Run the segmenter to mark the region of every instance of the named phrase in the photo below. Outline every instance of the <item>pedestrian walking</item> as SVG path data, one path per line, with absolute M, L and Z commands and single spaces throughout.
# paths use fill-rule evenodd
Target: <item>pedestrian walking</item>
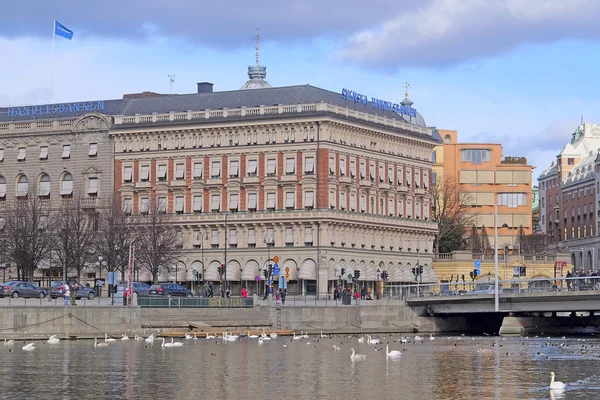
M 278 290 L 276 293 L 276 305 L 279 305 L 280 304 L 281 296 L 281 290 Z
M 209 284 L 210 283 L 206 282 L 204 284 L 204 297 L 209 297 Z
M 246 287 L 242 288 L 241 294 L 242 298 L 247 298 L 248 296 L 248 292 L 246 288 L 244 288 Z
M 281 293 L 281 298 L 282 304 L 285 304 L 285 299 L 287 294 L 287 290 L 288 289 L 284 288 Z
M 64 302 L 64 306 L 68 306 L 69 304 L 70 296 L 71 294 L 69 285 L 65 282 L 63 286 L 63 292 Z
M 568 291 L 571 291 L 572 289 L 572 282 L 571 280 L 573 276 L 571 273 L 571 271 L 568 271 L 566 275 L 567 283 L 567 287 Z
M 210 283 L 209 284 L 209 296 L 211 299 L 214 295 L 214 286 L 212 282 Z
M 334 294 L 333 300 L 336 302 L 339 297 L 339 291 L 337 287 L 334 289 L 333 296 Z
M 230 292 L 230 288 L 228 285 L 226 288 L 225 294 L 226 292 L 226 297 L 229 298 L 230 298 L 231 290 Z

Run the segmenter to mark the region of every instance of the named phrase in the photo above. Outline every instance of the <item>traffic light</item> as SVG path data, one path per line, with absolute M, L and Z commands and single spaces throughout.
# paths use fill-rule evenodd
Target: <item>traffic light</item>
M 267 278 L 268 280 L 268 273 L 267 269 L 263 269 L 263 274 L 266 280 Z
M 271 265 L 268 266 L 268 271 L 269 275 L 272 275 L 273 271 L 273 266 Z
M 387 271 L 383 271 L 381 274 L 382 279 L 383 281 L 387 281 L 389 275 Z
M 419 266 L 419 275 L 422 275 L 423 273 L 423 266 Z
M 462 274 L 462 281 L 465 282 L 465 276 L 466 275 Z
M 474 269 L 473 272 L 473 276 L 476 277 L 478 276 L 477 269 Z
M 412 271 L 413 275 L 417 275 L 417 268 L 412 268 Z
M 344 276 L 345 274 L 345 268 L 341 268 L 341 276 Z
M 475 271 L 471 271 L 470 270 L 469 275 L 472 280 L 474 280 L 475 277 L 474 272 Z
M 354 279 L 357 280 L 360 278 L 360 270 L 354 270 Z
M 289 280 L 290 275 L 290 271 L 289 267 L 286 267 L 286 280 Z

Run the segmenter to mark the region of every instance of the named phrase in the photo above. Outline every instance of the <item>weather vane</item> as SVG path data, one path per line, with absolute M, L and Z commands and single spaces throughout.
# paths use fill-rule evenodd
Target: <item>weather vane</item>
M 403 86 L 405 89 L 405 97 L 408 98 L 409 92 L 408 94 L 408 89 L 411 88 L 410 84 L 407 82 L 406 81 L 404 86 Z
M 256 60 L 256 65 L 257 71 L 259 68 L 259 44 L 260 38 L 259 34 L 259 30 L 257 27 L 257 32 L 254 38 L 256 44 L 255 46 L 256 52 L 255 56 Z

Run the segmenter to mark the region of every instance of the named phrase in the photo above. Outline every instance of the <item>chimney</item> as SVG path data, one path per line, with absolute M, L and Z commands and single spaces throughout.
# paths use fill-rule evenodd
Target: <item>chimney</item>
M 197 93 L 212 93 L 213 91 L 213 83 L 207 82 L 200 82 L 198 83 L 197 84 Z

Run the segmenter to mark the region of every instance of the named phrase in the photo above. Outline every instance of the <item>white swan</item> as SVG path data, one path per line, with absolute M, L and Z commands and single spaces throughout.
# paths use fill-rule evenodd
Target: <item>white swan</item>
M 366 336 L 368 337 L 368 344 L 370 344 L 375 345 L 380 343 L 380 340 L 378 339 L 371 339 L 371 336 L 370 335 Z
M 185 339 L 187 340 L 191 340 L 193 337 L 188 333 L 185 334 Z
M 417 336 L 414 337 L 414 340 L 417 341 L 422 341 L 423 339 L 423 338 L 417 335 Z
M 266 335 L 267 334 L 263 333 L 261 335 L 261 339 L 266 340 L 271 340 L 271 337 Z
M 264 344 L 264 341 L 262 337 L 259 337 L 258 342 L 259 346 L 260 345 Z
M 250 339 L 258 339 L 259 337 L 258 335 L 254 335 L 250 334 L 250 331 L 248 331 L 248 333 L 247 337 Z
M 216 335 L 212 334 L 208 335 L 210 334 L 206 334 L 205 340 L 206 339 L 216 339 Z
M 121 341 L 125 341 L 129 340 L 129 338 L 126 334 L 122 334 Z
M 431 333 L 429 339 L 430 341 L 434 341 L 435 339 Z
M 27 351 L 33 351 L 35 349 L 34 344 L 35 343 L 31 343 L 24 345 L 22 348 L 22 350 Z
M 293 340 L 298 340 L 302 339 L 302 336 L 296 336 L 295 332 L 293 332 Z
M 367 356 L 366 354 L 356 354 L 354 348 L 352 348 L 351 351 L 351 357 L 350 357 L 352 361 L 366 360 Z
M 403 338 L 399 341 L 403 344 L 409 343 L 408 342 L 408 340 L 406 338 L 402 337 Z
M 272 333 L 269 335 L 271 339 L 275 339 L 279 336 L 277 334 L 273 332 L 274 333 Z
M 183 347 L 183 342 L 174 342 L 174 340 L 175 339 L 171 338 L 171 343 L 172 347 Z
M 138 333 L 134 334 L 134 337 L 135 341 L 140 341 L 144 340 L 144 338 L 140 336 L 139 336 L 136 334 Z
M 358 339 L 358 343 L 364 343 L 365 340 L 364 337 L 359 337 Z
M 56 335 L 52 335 L 47 341 L 48 344 L 58 344 L 60 342 L 60 338 L 57 338 Z
M 12 340 L 7 340 L 5 337 L 4 342 L 4 346 L 13 346 L 15 343 L 15 341 L 11 339 Z
M 309 338 L 308 334 L 304 334 L 302 330 L 301 332 L 301 336 L 303 339 L 307 339 Z
M 553 380 L 555 379 L 555 373 L 553 372 L 550 373 L 551 378 L 550 385 L 550 389 L 564 389 L 566 385 L 562 382 Z
M 103 347 L 108 347 L 108 343 L 106 342 L 104 342 L 98 343 L 98 341 L 96 337 L 95 340 L 94 345 L 95 349 L 97 347 L 105 348 Z
M 194 332 L 193 340 L 197 340 L 198 339 L 197 334 L 198 333 Z
M 113 342 L 117 340 L 113 338 L 108 338 L 108 336 L 105 332 L 105 342 Z
M 150 334 L 145 340 L 146 343 L 153 343 L 154 339 L 154 334 Z
M 320 338 L 327 338 L 328 336 L 323 334 L 323 333 L 321 330 Z
M 392 358 L 400 357 L 402 353 L 400 351 L 396 350 L 389 351 L 389 345 L 386 344 L 386 353 L 387 357 Z
M 342 349 L 337 345 L 332 345 L 334 351 L 339 351 Z
M 165 348 L 169 348 L 174 347 L 173 344 L 174 343 L 165 343 L 165 339 L 163 336 L 162 341 L 161 347 Z

